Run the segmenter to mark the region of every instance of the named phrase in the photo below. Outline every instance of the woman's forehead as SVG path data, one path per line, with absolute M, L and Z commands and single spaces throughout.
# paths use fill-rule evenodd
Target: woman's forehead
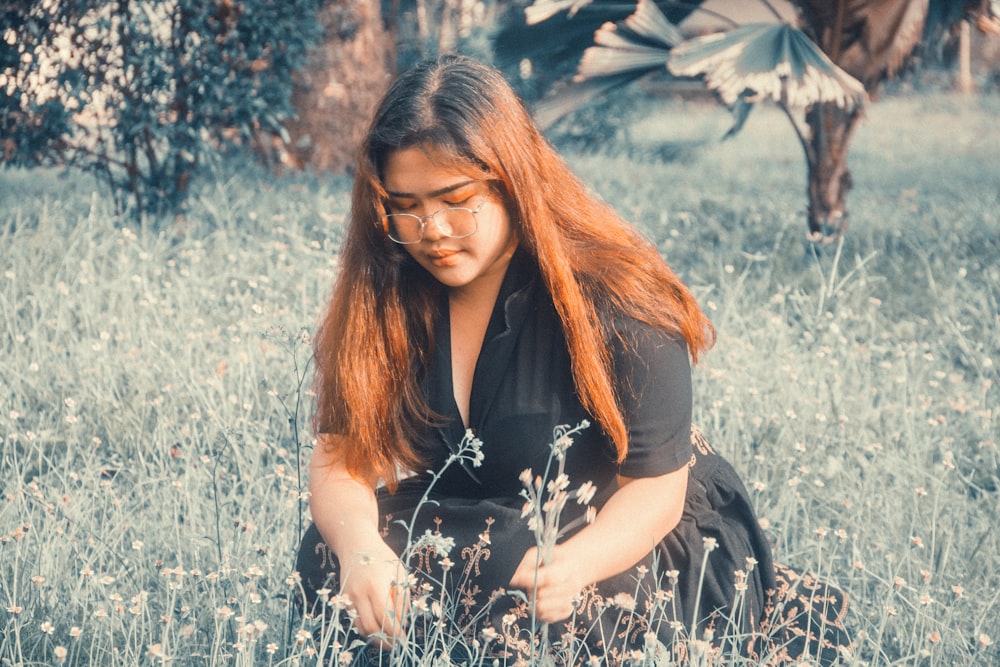
M 482 181 L 485 174 L 468 160 L 457 156 L 452 152 L 432 146 L 421 145 L 396 150 L 389 154 L 384 165 L 382 177 L 382 185 L 387 194 L 398 196 L 437 196 L 468 183 Z

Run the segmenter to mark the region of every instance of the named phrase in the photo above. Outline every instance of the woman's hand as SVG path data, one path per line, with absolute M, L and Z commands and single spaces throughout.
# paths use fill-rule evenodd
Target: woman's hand
M 342 574 L 341 593 L 349 599 L 357 615 L 354 621 L 354 628 L 365 637 L 384 632 L 388 641 L 403 636 L 409 603 L 406 568 L 395 553 L 384 542 L 380 541 L 368 549 L 356 551 L 350 561 L 341 561 Z
M 548 564 L 538 564 L 538 550 L 534 547 L 528 550 L 516 570 L 510 582 L 510 587 L 527 591 L 535 610 L 536 616 L 540 621 L 549 623 L 561 621 L 572 615 L 582 590 L 592 582 L 587 581 L 585 563 L 578 562 L 563 545 L 558 545 L 553 548 L 552 556 Z
M 556 622 L 572 616 L 575 601 L 585 587 L 618 574 L 632 567 L 648 554 L 681 519 L 688 480 L 688 468 L 684 467 L 657 477 L 635 479 L 620 477 L 618 488 L 597 515 L 594 522 L 566 541 L 555 546 L 549 564 L 538 565 L 537 581 L 535 571 L 538 551 L 534 547 L 525 554 L 510 582 L 510 587 L 527 591 L 536 611 L 536 616 L 545 622 Z

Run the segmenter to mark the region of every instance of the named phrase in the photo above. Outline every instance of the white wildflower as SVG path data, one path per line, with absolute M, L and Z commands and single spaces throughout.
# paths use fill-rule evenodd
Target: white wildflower
M 414 551 L 426 547 L 433 549 L 439 556 L 447 556 L 454 547 L 455 543 L 454 538 L 445 536 L 427 529 L 413 544 Z

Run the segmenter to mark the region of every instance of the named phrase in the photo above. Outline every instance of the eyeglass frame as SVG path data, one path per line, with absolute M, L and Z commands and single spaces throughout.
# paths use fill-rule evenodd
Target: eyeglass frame
M 433 221 L 438 230 L 444 237 L 459 239 L 469 237 L 478 232 L 478 215 L 489 199 L 489 195 L 482 195 L 483 199 L 474 210 L 467 207 L 445 207 L 426 215 L 419 215 L 407 213 L 385 213 L 381 216 L 383 230 L 391 242 L 401 245 L 414 245 L 423 241 L 428 219 Z M 468 211 L 473 217 L 477 227 L 471 232 L 460 236 L 456 236 L 444 233 L 434 216 L 447 211 L 459 211 Z M 415 218 L 420 222 L 419 237 L 416 241 L 402 241 L 392 238 L 389 232 L 389 217 L 410 217 Z

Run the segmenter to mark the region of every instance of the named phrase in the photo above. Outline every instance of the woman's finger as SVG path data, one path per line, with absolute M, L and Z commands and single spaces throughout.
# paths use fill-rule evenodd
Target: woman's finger
M 531 598 L 533 596 L 535 588 L 541 585 L 541 580 L 540 576 L 542 573 L 537 558 L 537 548 L 533 547 L 527 551 L 523 557 L 510 581 L 510 587 L 526 591 Z
M 543 567 L 539 574 L 539 584 L 531 599 L 536 606 L 536 611 L 545 621 L 550 622 L 562 620 L 571 616 L 575 610 L 576 604 L 580 598 L 579 582 L 569 580 Z
M 355 629 L 365 638 L 378 631 L 379 623 L 376 619 L 376 614 L 375 610 L 368 599 L 361 598 L 355 602 L 354 608 L 357 615 L 353 622 Z
M 536 601 L 536 614 L 539 620 L 550 623 L 561 621 L 568 618 L 573 615 L 575 608 L 572 598 L 565 597 L 561 599 L 540 599 Z
M 408 617 L 409 601 L 409 595 L 408 588 L 405 583 L 394 582 L 391 588 L 389 604 L 386 610 L 384 630 L 386 634 L 395 637 L 402 637 L 404 632 Z

